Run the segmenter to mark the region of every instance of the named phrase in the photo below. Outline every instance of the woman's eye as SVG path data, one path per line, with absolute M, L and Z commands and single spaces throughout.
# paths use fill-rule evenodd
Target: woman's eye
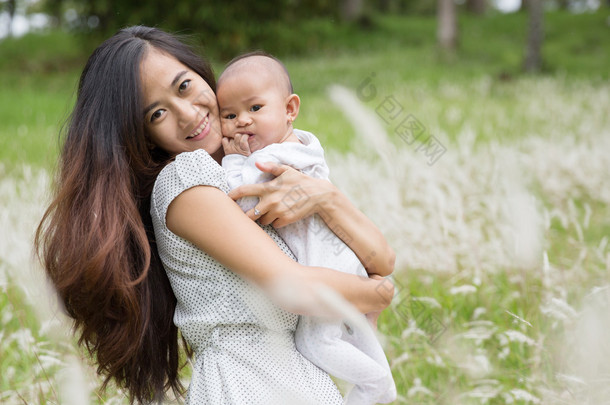
M 182 82 L 179 87 L 179 91 L 182 92 L 186 90 L 190 85 L 191 80 L 186 80 Z
M 153 122 L 161 117 L 165 111 L 165 110 L 160 109 L 158 110 L 157 110 L 151 115 L 150 122 Z
M 254 112 L 255 112 L 261 109 L 261 105 L 253 105 L 250 110 Z

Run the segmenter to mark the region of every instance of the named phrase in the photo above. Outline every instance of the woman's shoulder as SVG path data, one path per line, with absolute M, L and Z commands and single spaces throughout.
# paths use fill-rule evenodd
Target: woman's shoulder
M 151 209 L 158 209 L 163 218 L 167 209 L 174 198 L 184 191 L 195 186 L 210 186 L 215 187 L 228 194 L 229 189 L 226 179 L 226 172 L 205 150 L 200 149 L 190 152 L 185 152 L 178 155 L 168 164 L 161 170 L 155 182 L 151 198 Z
M 191 152 L 184 152 L 176 156 L 159 174 L 155 183 L 155 188 L 169 181 L 175 186 L 181 186 L 187 188 L 197 185 L 207 185 L 219 188 L 227 192 L 226 187 L 226 174 L 224 169 L 203 149 L 199 149 Z

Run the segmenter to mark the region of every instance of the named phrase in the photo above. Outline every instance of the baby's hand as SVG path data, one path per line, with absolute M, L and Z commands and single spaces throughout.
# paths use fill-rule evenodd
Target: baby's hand
M 245 156 L 250 156 L 251 152 L 248 141 L 249 136 L 246 134 L 235 134 L 234 138 L 224 137 L 222 139 L 222 144 L 225 154 L 225 155 L 234 154 L 239 154 Z

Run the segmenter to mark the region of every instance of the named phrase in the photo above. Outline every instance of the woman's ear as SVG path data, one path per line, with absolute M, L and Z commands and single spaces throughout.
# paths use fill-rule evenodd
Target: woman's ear
M 288 121 L 291 123 L 297 118 L 299 112 L 300 104 L 300 97 L 296 94 L 292 94 L 286 98 L 286 109 Z

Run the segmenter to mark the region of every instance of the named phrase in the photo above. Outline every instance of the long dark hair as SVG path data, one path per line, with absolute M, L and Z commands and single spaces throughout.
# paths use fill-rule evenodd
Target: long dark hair
M 97 363 L 99 374 L 105 377 L 102 389 L 112 380 L 128 391 L 131 402 L 162 401 L 168 388 L 177 393 L 184 392 L 179 380 L 180 346 L 178 330 L 172 322 L 176 301 L 156 248 L 149 208 L 152 187 L 159 172 L 172 157 L 164 151 L 150 146 L 145 133 L 140 78 L 140 64 L 145 54 L 153 47 L 174 57 L 197 73 L 215 90 L 214 76 L 209 64 L 175 36 L 154 28 L 137 26 L 121 30 L 98 47 L 90 57 L 80 78 L 76 103 L 64 133 L 63 146 L 58 165 L 53 199 L 37 230 L 35 244 L 36 250 L 68 313 L 74 320 L 74 329 L 80 345 L 84 346 Z

